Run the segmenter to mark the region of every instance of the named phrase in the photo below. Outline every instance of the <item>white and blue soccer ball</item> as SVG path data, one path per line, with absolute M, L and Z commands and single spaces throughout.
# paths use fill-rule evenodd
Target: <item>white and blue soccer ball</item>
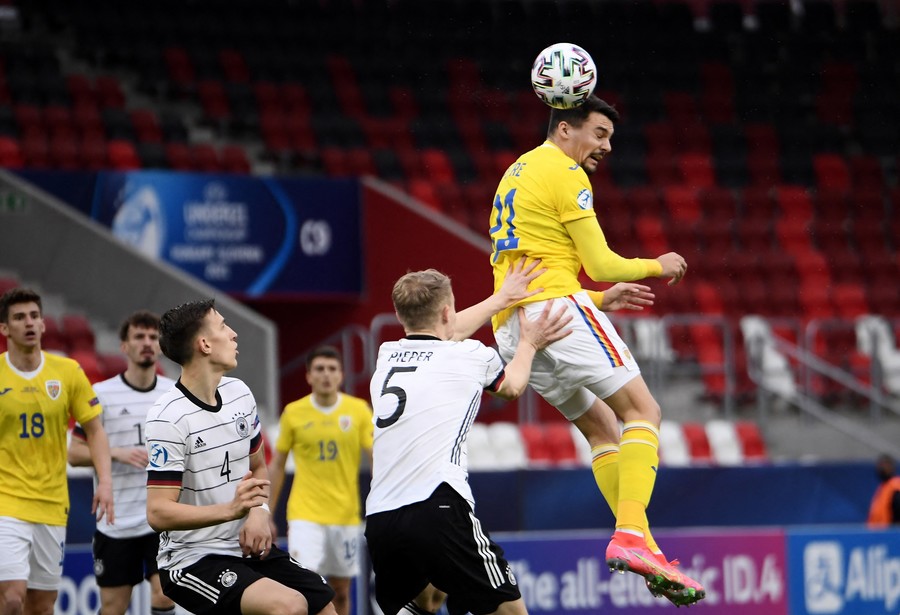
M 558 109 L 569 109 L 579 106 L 593 93 L 597 79 L 596 65 L 591 57 L 583 48 L 571 43 L 557 43 L 546 48 L 538 54 L 531 71 L 531 83 L 536 94 L 545 104 Z

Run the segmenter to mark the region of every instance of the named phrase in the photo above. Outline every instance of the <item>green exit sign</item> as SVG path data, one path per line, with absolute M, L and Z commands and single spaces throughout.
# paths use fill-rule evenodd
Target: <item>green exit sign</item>
M 12 191 L 2 191 L 0 194 L 0 214 L 14 214 L 23 213 L 27 208 L 27 200 L 24 194 Z

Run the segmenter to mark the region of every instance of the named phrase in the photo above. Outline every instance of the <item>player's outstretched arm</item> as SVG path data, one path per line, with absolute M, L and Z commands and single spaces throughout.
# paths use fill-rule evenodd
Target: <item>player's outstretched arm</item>
M 611 250 L 595 217 L 591 216 L 566 223 L 566 229 L 572 239 L 583 268 L 589 277 L 594 281 L 617 282 L 629 282 L 651 277 L 662 277 L 663 266 L 657 259 L 625 258 Z
M 108 523 L 113 524 L 115 519 L 111 471 L 111 456 L 108 438 L 102 424 L 101 419 L 97 416 L 83 424 L 82 428 L 85 433 L 92 463 L 95 469 L 97 480 L 92 503 L 92 513 L 96 515 L 98 521 L 105 515 Z
M 206 527 L 242 518 L 252 509 L 268 502 L 269 481 L 255 478 L 252 472 L 247 472 L 236 488 L 235 495 L 231 502 L 204 506 L 179 503 L 180 486 L 161 486 L 147 485 L 147 513 L 148 523 L 157 532 L 173 530 L 188 530 Z
M 457 341 L 469 338 L 493 316 L 504 309 L 512 307 L 521 301 L 542 292 L 543 288 L 528 289 L 529 284 L 545 272 L 546 268 L 540 267 L 540 258 L 529 263 L 524 256 L 516 262 L 511 264 L 510 269 L 500 289 L 486 299 L 457 313 L 457 317 L 453 340 Z
M 528 320 L 522 307 L 517 310 L 520 326 L 520 338 L 514 357 L 504 369 L 504 378 L 498 390 L 493 394 L 505 399 L 515 399 L 523 393 L 528 383 L 533 359 L 537 351 L 547 347 L 552 343 L 569 335 L 572 331 L 566 327 L 572 319 L 563 307 L 553 312 L 553 301 L 548 301 L 538 318 L 533 321 Z
M 593 303 L 602 311 L 613 311 L 622 310 L 639 311 L 654 304 L 655 295 L 650 287 L 636 283 L 620 282 L 605 291 L 587 291 Z

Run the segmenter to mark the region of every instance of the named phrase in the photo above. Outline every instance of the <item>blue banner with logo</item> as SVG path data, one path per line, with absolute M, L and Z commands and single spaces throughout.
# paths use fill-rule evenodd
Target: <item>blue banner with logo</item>
M 100 608 L 99 590 L 93 571 L 93 561 L 90 545 L 66 545 L 62 577 L 54 611 L 55 615 L 96 615 Z M 135 614 L 150 612 L 150 585 L 145 581 L 133 588 L 129 612 Z M 185 612 L 181 609 L 178 615 Z
M 96 173 L 22 172 L 22 176 L 109 227 L 115 236 L 151 258 L 166 261 L 226 292 L 251 297 L 270 295 L 354 297 L 362 291 L 361 189 L 357 180 L 316 178 L 270 178 L 162 171 Z
M 875 615 L 884 614 L 897 615 L 900 611 L 900 530 L 873 531 L 865 529 L 850 529 L 840 528 L 831 532 L 820 530 L 801 531 L 795 530 L 788 533 L 789 572 L 794 590 L 791 594 L 791 615 Z

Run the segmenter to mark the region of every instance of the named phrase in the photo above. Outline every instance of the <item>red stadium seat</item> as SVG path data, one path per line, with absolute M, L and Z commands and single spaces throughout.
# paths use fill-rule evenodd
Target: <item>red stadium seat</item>
M 251 165 L 248 159 L 244 148 L 238 145 L 229 144 L 223 146 L 221 152 L 221 162 L 222 170 L 230 173 L 243 174 L 249 174 L 251 171 Z
M 68 349 L 67 341 L 64 336 L 56 319 L 52 316 L 44 315 L 43 320 L 44 320 L 45 330 L 42 336 L 41 343 L 42 348 L 46 350 L 54 350 L 66 353 Z
M 165 153 L 168 164 L 174 170 L 191 171 L 193 166 L 190 148 L 185 144 L 172 142 L 165 145 Z
M 127 369 L 127 360 L 121 354 L 115 353 L 97 353 L 98 361 L 104 379 L 111 378 L 123 372 Z
M 91 135 L 85 135 L 81 144 L 81 150 L 82 162 L 85 167 L 90 170 L 101 170 L 107 168 L 107 147 L 105 139 L 99 136 Z
M 108 75 L 101 75 L 96 77 L 95 82 L 98 102 L 102 108 L 125 108 L 125 98 L 118 79 L 114 76 Z
M 756 423 L 749 421 L 736 421 L 735 428 L 739 439 L 743 448 L 744 457 L 746 461 L 762 461 L 767 459 L 768 455 L 764 439 L 760 430 Z
M 552 461 L 553 457 L 546 443 L 544 429 L 542 424 L 534 423 L 519 424 L 519 428 L 525 447 L 530 465 L 541 466 L 549 465 Z
M 235 83 L 248 83 L 250 80 L 250 73 L 243 56 L 240 51 L 233 49 L 222 49 L 219 53 L 219 60 L 222 66 L 224 76 L 227 81 Z
M 578 461 L 578 456 L 573 438 L 572 431 L 568 423 L 559 422 L 557 423 L 546 423 L 544 426 L 544 440 L 553 462 L 559 465 L 575 465 Z
M 62 333 L 65 337 L 67 341 L 67 346 L 71 352 L 78 350 L 94 350 L 95 338 L 91 325 L 84 316 L 71 314 L 68 314 L 61 317 L 60 322 Z
M 817 184 L 820 190 L 845 192 L 850 189 L 852 183 L 850 170 L 846 162 L 843 157 L 832 153 L 818 153 L 813 158 L 813 167 L 815 172 Z
M 93 349 L 87 350 L 82 349 L 72 351 L 68 356 L 78 362 L 90 382 L 94 384 L 105 379 L 105 373 L 97 356 Z
M 66 170 L 74 170 L 81 167 L 80 153 L 78 143 L 74 135 L 66 134 L 54 135 L 49 142 L 49 153 L 52 166 L 57 169 Z
M 132 170 L 141 168 L 141 161 L 133 144 L 129 141 L 118 139 L 107 142 L 107 155 L 110 167 L 115 170 Z
M 223 87 L 220 82 L 212 80 L 202 80 L 197 85 L 197 91 L 203 111 L 206 117 L 212 120 L 223 120 L 229 118 L 231 114 L 229 103 Z
M 15 139 L 7 136 L 0 135 L 0 167 L 7 168 L 20 168 L 24 166 L 25 162 L 19 142 Z
M 678 165 L 682 182 L 686 185 L 695 188 L 707 188 L 716 185 L 716 181 L 711 158 L 708 154 L 695 152 L 681 155 L 678 159 Z
M 705 428 L 702 424 L 693 422 L 684 422 L 681 427 L 691 456 L 692 461 L 712 461 L 712 454 Z
M 140 142 L 163 143 L 163 136 L 159 120 L 155 112 L 151 109 L 136 109 L 131 111 L 130 116 L 138 141 Z

